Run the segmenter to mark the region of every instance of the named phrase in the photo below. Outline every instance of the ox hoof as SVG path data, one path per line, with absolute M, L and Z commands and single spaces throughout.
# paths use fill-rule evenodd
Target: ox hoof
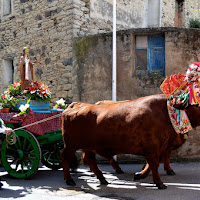
M 176 175 L 176 173 L 172 170 L 166 170 L 166 174 L 169 175 Z
M 134 180 L 140 180 L 141 178 L 141 172 L 136 172 L 134 175 Z
M 100 180 L 101 185 L 108 185 L 108 182 L 105 180 Z
M 159 188 L 157 189 L 167 189 L 167 186 L 163 184 L 157 184 L 155 185 Z
M 73 179 L 69 180 L 66 180 L 66 184 L 71 186 L 75 186 L 76 184 Z
M 118 174 L 123 174 L 124 173 L 121 169 L 117 169 L 116 172 Z

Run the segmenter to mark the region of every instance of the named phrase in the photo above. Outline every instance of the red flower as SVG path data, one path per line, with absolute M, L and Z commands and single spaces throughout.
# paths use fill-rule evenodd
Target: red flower
M 200 66 L 200 62 L 193 62 L 194 65 L 199 66 Z

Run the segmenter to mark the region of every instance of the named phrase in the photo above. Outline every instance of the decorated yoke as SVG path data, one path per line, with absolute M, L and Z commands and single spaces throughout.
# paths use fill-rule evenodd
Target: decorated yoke
M 184 134 L 193 129 L 190 123 L 190 121 L 185 110 L 189 104 L 193 105 L 197 105 L 200 106 L 200 64 L 199 62 L 195 62 L 191 65 L 190 65 L 186 73 L 186 75 L 182 74 L 176 74 L 166 78 L 160 87 L 163 92 L 166 96 L 168 100 L 167 101 L 167 106 L 170 119 L 173 126 L 177 134 L 179 133 Z

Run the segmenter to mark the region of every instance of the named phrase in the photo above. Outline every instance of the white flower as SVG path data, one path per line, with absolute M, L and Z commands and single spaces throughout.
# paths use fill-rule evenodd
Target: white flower
M 60 100 L 56 101 L 57 104 L 63 106 L 65 106 L 65 101 L 62 97 Z
M 31 105 L 27 104 L 24 104 L 26 105 L 21 105 L 19 108 L 19 109 L 21 112 L 25 112 L 29 107 Z

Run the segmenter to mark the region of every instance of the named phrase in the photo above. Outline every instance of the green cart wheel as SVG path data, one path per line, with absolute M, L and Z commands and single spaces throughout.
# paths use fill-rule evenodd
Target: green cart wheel
M 16 138 L 16 143 L 12 145 L 9 145 L 6 140 L 6 138 L 3 142 L 1 152 L 1 157 L 2 163 L 5 169 L 11 177 L 17 178 L 20 179 L 28 179 L 32 177 L 37 171 L 41 161 L 41 151 L 40 146 L 37 140 L 33 134 L 28 131 L 24 130 L 17 130 L 16 132 L 15 130 Z
M 61 158 L 60 155 L 62 150 L 64 146 L 63 140 L 61 140 L 52 144 L 47 145 L 43 145 L 42 148 L 42 162 L 45 166 L 54 170 L 60 169 L 62 166 Z

